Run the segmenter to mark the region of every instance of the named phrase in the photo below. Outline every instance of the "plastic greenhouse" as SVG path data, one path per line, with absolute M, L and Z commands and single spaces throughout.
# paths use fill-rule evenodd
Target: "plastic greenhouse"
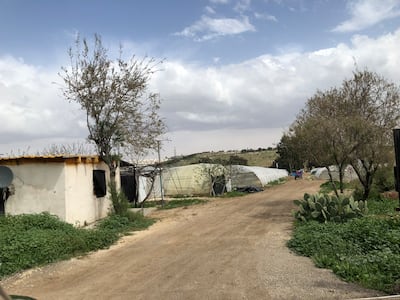
M 228 168 L 231 180 L 232 188 L 236 188 L 240 187 L 251 186 L 261 188 L 271 182 L 288 176 L 288 172 L 283 169 L 271 168 L 267 168 L 255 166 L 232 165 L 227 167 Z
M 188 195 L 190 196 L 195 195 L 210 195 L 214 187 L 215 190 L 215 182 L 219 183 L 223 182 L 223 187 L 225 187 L 225 178 L 226 170 L 222 165 L 214 164 L 195 164 L 184 166 L 164 169 L 162 173 L 163 190 L 165 196 Z

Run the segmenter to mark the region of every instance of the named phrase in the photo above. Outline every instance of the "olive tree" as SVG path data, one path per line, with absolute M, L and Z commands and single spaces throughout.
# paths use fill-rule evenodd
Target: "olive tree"
M 164 125 L 159 115 L 160 101 L 159 95 L 148 91 L 150 80 L 160 62 L 148 58 L 138 59 L 134 56 L 127 60 L 122 58 L 122 47 L 120 47 L 119 57 L 113 59 L 109 57 L 108 49 L 104 47 L 100 36 L 95 34 L 92 46 L 87 39 L 76 38 L 75 47 L 69 48 L 70 65 L 62 67 L 59 74 L 64 82 L 63 95 L 70 101 L 77 102 L 86 113 L 86 122 L 89 133 L 88 140 L 93 142 L 101 159 L 106 163 L 110 170 L 111 182 L 115 184 L 116 163 L 121 153 L 132 151 L 139 153 L 156 146 L 157 138 L 164 132 Z
M 337 169 L 339 178 L 339 188 L 341 193 L 343 193 L 344 170 L 351 163 L 351 156 L 363 142 L 362 136 L 358 135 L 357 124 L 353 119 L 353 113 L 348 107 L 344 100 L 343 91 L 339 88 L 332 88 L 326 91 L 319 91 L 307 101 L 306 106 L 298 116 L 296 122 L 296 128 L 297 134 L 302 140 L 307 141 L 307 148 L 302 151 L 308 155 L 308 159 L 322 167 L 326 167 L 331 181 L 333 183 L 333 179 L 330 167 L 333 164 Z M 337 195 L 336 185 L 332 184 L 335 192 Z M 355 134 L 360 138 L 354 138 Z
M 338 167 L 341 192 L 343 189 L 343 177 L 344 169 L 349 163 L 353 167 L 364 190 L 362 198 L 367 199 L 369 195 L 374 176 L 379 167 L 390 161 L 390 148 L 392 144 L 392 129 L 397 126 L 400 118 L 400 95 L 399 88 L 375 73 L 366 70 L 364 71 L 356 71 L 351 79 L 345 80 L 339 88 L 334 88 L 323 92 L 319 91 L 307 101 L 306 105 L 297 118 L 293 126 L 293 131 L 297 139 L 301 140 L 307 149 L 303 149 L 303 153 L 312 161 L 316 162 L 321 166 L 325 166 L 329 170 L 329 165 L 333 164 Z
M 344 81 L 342 86 L 343 100 L 347 108 L 353 117 L 351 123 L 354 128 L 351 138 L 361 140 L 360 144 L 351 155 L 351 163 L 364 189 L 363 198 L 368 199 L 374 176 L 378 169 L 386 163 L 392 163 L 393 161 L 391 149 L 393 145 L 392 134 L 392 129 L 399 125 L 400 115 L 400 91 L 398 86 L 392 83 L 375 73 L 367 71 L 359 71 L 354 73 L 353 79 Z
M 286 133 L 284 133 L 280 141 L 277 145 L 277 153 L 278 155 L 277 162 L 280 168 L 284 168 L 291 172 L 296 169 L 300 169 L 303 168 L 305 160 L 302 154 L 302 150 L 305 148 L 301 145 L 302 141 L 299 138 L 294 131 L 294 126 Z

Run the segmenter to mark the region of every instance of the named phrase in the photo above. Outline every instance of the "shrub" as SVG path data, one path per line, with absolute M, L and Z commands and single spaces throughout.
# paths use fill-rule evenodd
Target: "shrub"
M 397 214 L 395 209 L 399 206 L 398 200 L 384 198 L 383 197 L 381 201 L 368 200 L 368 210 L 370 214 L 379 215 L 393 215 Z
M 116 242 L 121 235 L 125 234 L 129 231 L 146 228 L 156 221 L 153 219 L 147 218 L 139 214 L 128 211 L 124 216 L 113 214 L 99 222 L 98 226 L 94 229 L 90 229 L 76 228 L 72 225 L 59 220 L 59 218 L 46 213 L 31 215 L 0 216 L 0 278 L 22 270 L 83 254 L 94 250 L 106 248 Z
M 349 219 L 362 216 L 363 214 L 367 212 L 367 206 L 365 201 L 357 201 L 352 197 L 339 196 L 339 197 L 327 195 L 328 194 L 318 194 L 312 195 L 305 193 L 303 200 L 294 200 L 294 203 L 299 207 L 298 211 L 294 212 L 294 217 L 301 221 L 315 220 L 319 222 L 326 222 L 330 221 L 339 222 L 343 222 Z
M 386 166 L 378 168 L 375 174 L 373 184 L 373 189 L 375 189 L 380 193 L 392 190 L 396 189 L 395 188 L 395 181 L 393 167 L 387 166 Z
M 123 216 L 115 214 L 110 215 L 109 217 L 100 221 L 96 228 L 100 230 L 105 230 L 114 231 L 118 232 L 123 233 L 134 230 L 138 230 L 146 228 L 153 224 L 156 221 L 153 219 L 144 217 L 140 212 L 136 213 L 131 211 L 127 211 L 125 215 Z
M 362 218 L 354 219 L 344 223 L 319 223 L 315 221 L 305 222 L 297 222 L 292 239 L 288 242 L 288 246 L 297 253 L 306 256 L 311 257 L 318 267 L 328 268 L 347 281 L 357 282 L 366 287 L 392 293 L 399 293 L 398 286 L 400 275 L 400 216 L 374 216 L 368 215 Z M 377 201 L 377 206 L 383 203 Z
M 395 189 L 395 182 L 393 168 L 386 166 L 384 167 L 379 167 L 374 176 L 370 191 L 368 196 L 368 200 L 384 201 L 384 196 L 381 194 L 388 191 L 391 191 Z M 361 185 L 359 183 L 355 188 L 353 193 L 353 197 L 357 200 L 361 200 L 363 197 L 364 191 Z
M 110 189 L 110 195 L 113 207 L 113 212 L 118 215 L 125 216 L 127 214 L 130 204 L 127 198 L 122 190 L 118 191 L 115 185 L 115 183 L 110 183 L 109 187 Z
M 334 184 L 337 190 L 338 188 L 339 190 L 339 182 L 337 181 L 332 181 L 334 182 L 328 181 L 327 181 L 320 185 L 320 192 L 326 194 L 334 191 L 333 186 Z

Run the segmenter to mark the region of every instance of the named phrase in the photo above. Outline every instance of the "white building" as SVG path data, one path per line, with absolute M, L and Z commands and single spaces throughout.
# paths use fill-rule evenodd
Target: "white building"
M 0 165 L 8 167 L 12 171 L 13 179 L 9 188 L 11 193 L 7 199 L 1 199 L 5 214 L 28 214 L 46 212 L 56 215 L 62 220 L 77 226 L 84 226 L 107 216 L 112 204 L 107 194 L 109 178 L 109 171 L 107 165 L 96 156 L 25 156 L 12 158 L 0 158 Z M 120 186 L 119 175 L 119 170 L 117 170 L 117 186 Z

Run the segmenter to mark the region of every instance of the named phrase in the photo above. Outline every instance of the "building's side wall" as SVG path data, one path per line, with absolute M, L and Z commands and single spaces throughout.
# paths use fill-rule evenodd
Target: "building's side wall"
M 106 170 L 107 185 L 109 180 L 109 170 L 105 163 L 81 163 L 79 164 L 66 164 L 66 179 L 65 183 L 66 199 L 66 221 L 79 226 L 92 223 L 97 220 L 106 217 L 109 212 L 111 207 L 111 203 L 109 195 L 103 197 L 97 198 L 94 193 L 93 180 L 93 170 Z M 109 193 L 109 187 L 107 186 L 107 193 Z M 119 178 L 119 174 L 117 174 L 117 178 Z M 119 187 L 119 182 L 117 184 Z
M 48 212 L 57 216 L 66 221 L 65 192 L 65 180 L 64 163 L 25 163 L 20 165 L 10 165 L 4 164 L 12 170 L 14 177 L 12 183 L 15 193 L 8 198 L 5 204 L 5 213 L 10 215 Z

